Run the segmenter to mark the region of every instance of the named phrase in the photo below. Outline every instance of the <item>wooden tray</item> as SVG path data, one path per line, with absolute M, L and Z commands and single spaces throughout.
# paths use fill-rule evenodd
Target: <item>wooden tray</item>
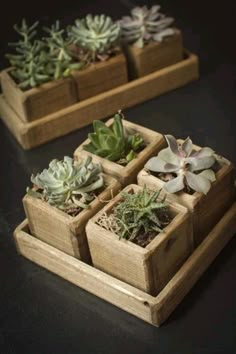
M 236 232 L 236 204 L 235 202 L 225 215 L 203 241 L 180 269 L 161 292 L 158 296 L 154 297 L 92 267 L 52 247 L 32 236 L 29 233 L 27 219 L 16 228 L 14 235 L 19 253 L 30 260 L 95 295 L 148 322 L 156 326 L 160 326 L 168 317 L 185 296 L 223 248 Z
M 118 87 L 70 106 L 59 111 L 29 123 L 23 122 L 7 103 L 3 96 L 0 96 L 0 114 L 2 119 L 20 144 L 25 149 L 30 149 L 51 140 L 69 133 L 89 124 L 95 119 L 102 119 L 111 116 L 118 110 L 130 107 L 147 100 L 184 85 L 199 78 L 198 66 L 198 59 L 196 55 L 186 52 L 185 58 L 180 62 Z

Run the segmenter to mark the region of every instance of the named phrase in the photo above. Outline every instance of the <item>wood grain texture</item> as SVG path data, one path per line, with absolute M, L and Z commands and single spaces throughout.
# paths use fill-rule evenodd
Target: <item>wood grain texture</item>
M 7 102 L 21 120 L 25 122 L 30 122 L 43 117 L 49 114 L 59 111 L 64 108 L 72 105 L 78 101 L 76 89 L 76 86 L 72 78 L 65 78 L 46 83 L 38 87 L 23 91 L 18 86 L 14 81 L 9 74 L 10 69 L 7 69 L 1 72 L 1 85 L 3 94 Z
M 172 65 L 179 62 L 183 59 L 183 46 L 182 35 L 180 30 L 175 29 L 175 34 L 169 37 L 164 38 L 162 42 L 151 42 L 147 44 L 142 48 L 138 48 L 134 46 L 128 45 L 123 48 L 127 58 L 129 77 L 133 79 L 135 78 L 142 77 L 167 66 Z
M 112 277 L 48 245 L 29 234 L 27 219 L 18 226 L 14 234 L 18 252 L 28 259 L 95 295 L 111 303 L 143 320 L 156 326 L 160 326 L 170 315 L 221 251 L 229 241 L 236 233 L 236 204 L 235 202 L 219 222 L 213 229 L 159 294 L 158 296 L 154 297 Z
M 175 203 L 170 204 L 170 208 L 173 219 L 163 232 L 158 235 L 145 249 L 128 240 L 120 239 L 118 235 L 106 230 L 96 223 L 99 218 L 105 211 L 108 215 L 112 211 L 113 207 L 122 200 L 122 195 L 119 194 L 92 218 L 87 222 L 86 231 L 88 242 L 93 264 L 97 268 L 131 285 L 152 295 L 156 295 L 167 283 L 176 272 L 191 253 L 193 249 L 192 226 L 189 213 L 187 209 Z M 129 193 L 135 193 L 143 189 L 136 185 L 129 185 L 123 191 Z
M 118 54 L 106 61 L 102 62 L 95 63 L 90 65 L 86 69 L 79 71 L 78 70 L 72 73 L 72 77 L 74 78 L 77 90 L 78 97 L 79 101 L 83 100 L 96 95 L 100 93 L 105 92 L 128 82 L 128 78 L 126 60 L 124 54 Z
M 29 222 L 29 227 L 32 235 L 68 254 L 87 262 L 91 260 L 85 230 L 85 226 L 88 220 L 102 208 L 104 204 L 103 200 L 108 200 L 120 190 L 120 183 L 112 177 L 104 175 L 106 187 L 102 193 L 94 200 L 90 204 L 90 208 L 82 210 L 75 218 L 56 208 L 51 206 L 46 202 L 28 195 L 23 198 L 24 209 Z
M 19 117 L 7 103 L 3 96 L 0 97 L 0 116 L 24 149 L 30 149 L 51 140 L 69 133 L 89 124 L 95 119 L 103 119 L 112 115 L 120 109 L 124 109 L 135 105 L 179 87 L 199 78 L 198 65 L 198 58 L 193 54 L 188 53 L 185 58 L 180 62 L 118 87 L 90 98 L 42 118 L 29 123 L 19 124 Z
M 178 203 L 183 205 L 188 208 L 192 215 L 194 234 L 194 240 L 195 246 L 198 246 L 214 226 L 220 219 L 231 205 L 235 199 L 234 174 L 234 169 L 232 163 L 226 159 L 223 159 L 224 164 L 216 174 L 216 182 L 212 183 L 211 188 L 207 195 L 196 192 L 192 195 L 182 192 L 171 194 L 167 193 L 169 198 Z M 137 177 L 138 185 L 142 186 L 147 185 L 151 190 L 155 190 L 163 188 L 165 182 L 154 176 L 144 170 L 141 170 Z M 200 146 L 194 145 L 194 150 L 199 150 Z M 180 138 L 178 141 L 183 142 Z
M 125 166 L 122 166 L 116 163 L 96 155 L 88 152 L 83 149 L 84 145 L 88 144 L 90 142 L 88 138 L 75 150 L 74 155 L 75 160 L 80 156 L 91 156 L 95 162 L 100 163 L 103 167 L 105 173 L 114 177 L 118 179 L 120 183 L 124 186 L 136 182 L 137 174 L 143 167 L 147 160 L 151 157 L 157 154 L 163 147 L 165 143 L 163 136 L 159 133 L 131 122 L 123 120 L 123 125 L 126 132 L 132 134 L 139 133 L 143 139 L 145 143 L 145 147 L 137 156 L 137 157 L 130 162 Z M 106 122 L 107 127 L 112 125 L 113 121 L 113 117 Z

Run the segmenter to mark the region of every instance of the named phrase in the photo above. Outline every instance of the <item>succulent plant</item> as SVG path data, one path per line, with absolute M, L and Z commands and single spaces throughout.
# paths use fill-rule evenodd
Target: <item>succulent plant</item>
M 45 66 L 47 62 L 47 57 L 45 45 L 42 41 L 34 39 L 36 38 L 38 22 L 35 22 L 32 26 L 28 26 L 24 18 L 20 26 L 16 25 L 13 27 L 20 36 L 19 42 L 14 43 L 9 43 L 9 46 L 15 48 L 15 53 L 6 55 L 10 62 L 12 69 L 10 73 L 17 82 L 22 89 L 26 89 L 37 86 L 50 80 L 50 74 L 45 70 Z
M 114 121 L 110 127 L 106 126 L 103 122 L 95 120 L 93 123 L 94 132 L 89 134 L 88 136 L 90 143 L 83 146 L 84 150 L 99 156 L 118 163 L 122 164 L 126 164 L 136 157 L 136 151 L 140 149 L 144 142 L 142 138 L 139 134 L 127 134 L 124 129 L 122 121 L 123 116 L 120 110 L 114 117 Z
M 71 48 L 71 40 L 65 37 L 65 30 L 60 28 L 60 24 L 57 20 L 56 23 L 49 28 L 43 28 L 48 35 L 48 37 L 44 38 L 48 48 L 48 54 L 49 62 L 48 60 L 47 70 L 51 75 L 54 79 L 58 79 L 62 77 L 66 77 L 69 76 L 72 70 L 77 70 L 83 68 L 85 64 L 81 59 L 80 62 L 75 62 L 74 54 Z
M 153 5 L 149 10 L 147 6 L 140 7 L 136 7 L 131 10 L 131 16 L 126 16 L 122 18 L 119 22 L 121 27 L 121 36 L 124 41 L 132 44 L 137 47 L 142 48 L 144 45 L 152 40 L 153 41 L 161 42 L 164 37 L 174 35 L 174 29 L 169 27 L 174 21 L 174 19 L 170 17 L 167 17 L 163 14 L 159 12 L 161 6 L 157 5 Z
M 75 20 L 75 25 L 68 28 L 68 33 L 73 42 L 76 46 L 80 47 L 91 54 L 91 58 L 93 61 L 98 60 L 104 60 L 108 58 L 113 52 L 119 41 L 120 33 L 120 28 L 119 24 L 113 22 L 109 16 L 103 15 L 99 15 L 93 16 L 90 14 L 84 18 Z
M 37 189 L 28 189 L 28 193 L 36 197 L 38 197 L 46 201 L 51 205 L 56 207 L 69 213 L 73 211 L 88 207 L 88 203 L 94 199 L 94 192 L 98 189 L 104 186 L 104 180 L 101 171 L 101 166 L 92 162 L 92 158 L 88 157 L 75 163 L 74 163 L 72 158 L 68 157 L 64 157 L 64 159 L 60 161 L 56 159 L 52 160 L 49 165 L 49 168 L 44 170 L 36 176 L 32 175 L 31 180 L 33 184 Z
M 163 231 L 160 216 L 163 212 L 168 212 L 168 206 L 165 201 L 165 197 L 160 200 L 158 200 L 161 190 L 156 192 L 151 192 L 147 190 L 146 185 L 142 190 L 135 193 L 122 192 L 122 201 L 114 207 L 110 215 L 102 214 L 100 218 L 97 222 L 99 225 L 117 234 L 122 238 L 132 241 L 142 232 L 147 235 L 148 233 L 153 232 L 158 233 Z
M 168 174 L 173 174 L 174 178 L 164 184 L 164 190 L 170 193 L 175 193 L 184 189 L 186 186 L 194 191 L 207 194 L 211 187 L 211 182 L 216 181 L 215 173 L 211 168 L 217 161 L 215 153 L 211 148 L 207 147 L 202 148 L 198 151 L 194 151 L 192 142 L 189 136 L 182 144 L 178 144 L 177 140 L 172 135 L 164 135 L 168 144 L 168 147 L 159 152 L 158 157 L 153 157 L 146 163 L 145 168 L 150 171 Z

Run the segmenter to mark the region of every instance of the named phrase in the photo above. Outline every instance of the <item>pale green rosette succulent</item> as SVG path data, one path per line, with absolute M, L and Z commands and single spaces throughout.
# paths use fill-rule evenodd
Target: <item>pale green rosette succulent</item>
M 211 183 L 216 180 L 215 172 L 210 168 L 217 162 L 217 158 L 214 152 L 211 148 L 207 147 L 202 148 L 198 151 L 194 151 L 192 142 L 190 138 L 187 138 L 182 144 L 178 144 L 177 140 L 171 135 L 164 135 L 168 144 L 168 147 L 159 152 L 158 156 L 152 158 L 146 163 L 145 168 L 150 171 L 161 173 L 172 174 L 176 177 L 165 183 L 164 190 L 170 193 L 175 193 L 183 190 L 186 186 L 194 191 L 204 193 L 202 194 L 207 194 L 211 187 Z
M 55 159 L 50 162 L 48 169 L 45 169 L 40 173 L 36 175 L 32 175 L 31 180 L 37 190 L 35 193 L 32 189 L 27 192 L 31 194 L 40 197 L 46 201 L 51 205 L 65 211 L 74 210 L 80 208 L 87 208 L 90 201 L 95 197 L 94 192 L 104 186 L 104 179 L 101 173 L 101 165 L 92 163 L 92 158 L 88 157 L 75 163 L 71 157 L 65 157 L 61 162 Z
M 120 30 L 120 25 L 114 22 L 110 17 L 103 14 L 93 16 L 90 14 L 84 18 L 75 20 L 75 25 L 68 28 L 68 34 L 74 44 L 82 49 L 91 53 L 92 60 L 104 60 L 108 58 L 114 48 L 119 44 Z

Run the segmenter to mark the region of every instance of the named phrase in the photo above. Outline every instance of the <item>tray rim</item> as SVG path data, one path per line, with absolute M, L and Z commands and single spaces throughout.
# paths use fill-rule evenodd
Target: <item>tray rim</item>
M 154 297 L 91 266 L 62 252 L 31 235 L 27 231 L 28 223 L 26 218 L 15 230 L 14 236 L 18 252 L 26 258 L 82 288 L 83 289 L 153 325 L 159 327 L 169 316 L 186 295 L 224 247 L 236 233 L 236 203 L 235 201 L 229 210 L 225 214 L 208 235 L 204 241 L 199 245 L 175 275 L 158 295 Z M 58 273 L 55 269 L 55 265 L 63 263 L 62 269 Z M 76 277 L 74 273 L 79 270 L 80 272 L 80 277 Z M 101 286 L 97 286 L 98 279 Z
M 24 122 L 8 104 L 3 95 L 0 95 L 0 110 L 1 118 L 18 141 L 23 148 L 27 150 L 69 133 L 89 124 L 95 119 L 104 119 L 114 114 L 120 108 L 125 109 L 141 103 L 184 85 L 199 78 L 198 56 L 185 49 L 184 52 L 186 56 L 183 60 L 177 63 L 156 71 L 145 76 L 134 80 L 98 95 L 94 96 L 36 120 L 31 122 Z M 165 80 L 166 75 L 175 75 L 179 73 L 179 79 Z M 142 91 L 146 85 L 155 85 L 149 90 Z M 155 82 L 163 81 L 158 88 Z M 54 128 L 56 123 L 58 129 Z

